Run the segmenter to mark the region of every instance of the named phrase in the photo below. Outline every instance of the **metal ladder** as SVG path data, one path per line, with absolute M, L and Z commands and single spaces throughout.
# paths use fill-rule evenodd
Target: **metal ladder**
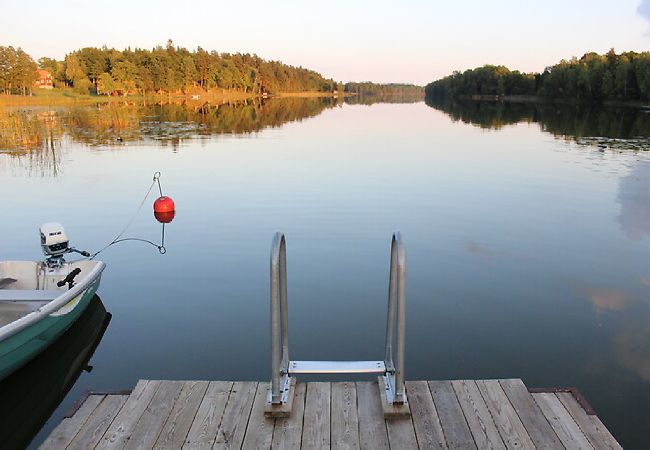
M 410 415 L 404 382 L 406 309 L 405 288 L 406 259 L 404 246 L 400 231 L 395 231 L 392 236 L 385 350 L 385 357 L 383 361 L 292 361 L 289 357 L 288 333 L 287 278 L 286 238 L 282 232 L 275 233 L 272 244 L 270 262 L 270 310 L 271 314 L 272 372 L 271 388 L 268 393 L 265 414 L 274 417 L 285 417 L 290 415 L 295 381 L 295 374 L 380 374 L 379 392 L 385 417 L 401 417 Z M 393 350 L 395 343 L 396 365 L 393 361 Z

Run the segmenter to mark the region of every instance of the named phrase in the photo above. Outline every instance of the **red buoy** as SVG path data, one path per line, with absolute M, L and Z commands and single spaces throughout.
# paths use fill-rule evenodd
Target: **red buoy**
M 162 196 L 155 200 L 153 207 L 154 211 L 154 215 L 157 220 L 162 223 L 168 223 L 172 221 L 175 215 L 175 203 L 170 197 Z
M 154 215 L 155 217 L 159 222 L 164 224 L 169 223 L 174 219 L 175 215 L 175 211 L 165 212 L 155 212 L 154 210 Z

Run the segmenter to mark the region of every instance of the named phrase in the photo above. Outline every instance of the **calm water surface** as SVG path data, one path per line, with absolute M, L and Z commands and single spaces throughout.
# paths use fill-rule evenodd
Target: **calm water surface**
M 108 264 L 98 293 L 113 317 L 91 361 L 93 372 L 83 373 L 32 443 L 40 443 L 84 390 L 131 389 L 140 378 L 168 379 L 265 380 L 270 378 L 268 258 L 272 233 L 282 229 L 288 238 L 290 349 L 296 359 L 382 359 L 391 231 L 401 229 L 408 253 L 407 379 L 503 378 L 520 376 L 529 387 L 577 386 L 624 447 L 646 447 L 650 412 L 650 160 L 647 141 L 649 116 L 637 110 L 589 112 L 568 109 L 493 111 L 415 104 L 348 105 L 307 98 L 216 108 L 172 106 L 18 110 L 4 111 L 5 120 L 19 121 L 25 130 L 20 138 L 4 136 L 0 165 L 2 259 L 40 259 L 37 225 L 50 220 L 62 221 L 76 246 L 93 251 L 102 247 L 129 221 L 156 171 L 162 171 L 163 189 L 177 202 L 177 217 L 166 229 L 166 255 L 139 243 L 111 247 L 99 257 Z M 127 234 L 157 240 L 161 231 L 147 203 Z

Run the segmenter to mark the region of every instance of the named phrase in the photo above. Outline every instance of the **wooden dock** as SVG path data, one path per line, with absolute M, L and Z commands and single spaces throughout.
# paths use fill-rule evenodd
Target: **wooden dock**
M 534 449 L 605 449 L 621 447 L 594 413 L 569 391 L 529 391 L 520 379 L 497 380 L 421 381 L 407 382 L 406 386 L 411 412 L 411 418 L 384 420 L 377 382 L 320 382 L 298 383 L 291 418 L 266 418 L 264 414 L 268 383 L 212 381 L 160 381 L 140 380 L 130 394 L 90 394 L 71 415 L 63 420 L 40 447 L 46 449 L 82 448 L 115 449 L 275 448 L 290 449 L 334 448 L 365 449 L 457 448 L 470 449 Z

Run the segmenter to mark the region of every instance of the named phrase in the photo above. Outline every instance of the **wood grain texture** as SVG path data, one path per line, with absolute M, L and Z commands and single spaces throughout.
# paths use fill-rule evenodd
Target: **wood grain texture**
M 504 449 L 506 448 L 489 411 L 475 381 L 473 380 L 456 380 L 451 382 L 472 434 L 476 445 L 480 449 Z
M 88 397 L 72 417 L 64 419 L 39 448 L 89 449 L 93 448 L 120 449 L 279 449 L 287 450 L 332 448 L 341 449 L 504 449 L 562 448 L 617 449 L 622 448 L 596 415 L 587 414 L 570 392 L 529 392 L 520 380 L 496 380 L 416 381 L 406 383 L 412 416 L 400 419 L 386 419 L 383 414 L 379 384 L 375 382 L 320 382 L 295 384 L 294 409 L 289 417 L 271 418 L 265 416 L 268 383 L 208 381 L 139 381 L 131 394 L 95 394 Z
M 590 442 L 596 449 L 620 449 L 622 448 L 598 418 L 597 416 L 587 415 L 584 410 L 576 400 L 571 393 L 556 393 L 557 398 L 559 399 Z
M 383 416 L 380 399 L 377 393 L 378 389 L 377 382 L 356 382 L 359 426 L 360 448 L 370 450 L 385 450 L 390 448 L 389 443 L 386 423 Z
M 213 449 L 237 449 L 241 448 L 245 435 L 258 383 L 256 382 L 234 382 L 216 437 Z
M 324 382 L 312 382 L 307 384 L 306 400 L 302 438 L 302 444 L 303 448 L 320 449 L 330 448 L 330 418 L 331 396 L 331 384 Z
M 536 393 L 532 395 L 534 400 L 538 405 L 558 436 L 565 448 L 574 448 L 589 449 L 593 447 L 564 406 L 554 393 Z
M 267 449 L 271 448 L 275 423 L 276 419 L 272 418 L 266 417 L 265 412 L 267 399 L 267 395 L 270 383 L 259 383 L 255 395 L 243 443 L 243 448 L 248 449 Z
M 140 380 L 126 402 L 97 446 L 98 449 L 122 449 L 134 430 L 139 419 L 151 401 L 161 384 L 161 381 L 152 381 Z
M 107 395 L 94 411 L 79 431 L 67 448 L 71 450 L 88 449 L 93 449 L 99 442 L 127 400 L 129 395 Z
M 213 381 L 209 385 L 203 398 L 183 446 L 183 449 L 210 449 L 214 443 L 229 396 L 233 386 L 233 382 Z
M 302 432 L 306 392 L 306 383 L 298 383 L 295 390 L 294 404 L 292 412 L 290 417 L 276 419 L 276 421 L 273 435 L 272 448 L 280 450 L 297 450 L 301 448 Z
M 389 443 L 391 449 L 402 449 L 406 450 L 411 449 L 419 449 L 413 423 L 411 418 L 401 418 L 397 419 L 386 419 L 386 425 L 388 433 Z
M 429 386 L 433 399 L 434 404 L 439 414 L 440 420 L 448 448 L 453 449 L 469 449 L 476 448 L 469 426 L 465 418 L 464 414 L 452 385 L 450 381 L 430 381 Z
M 166 381 L 160 385 L 149 404 L 139 419 L 124 448 L 126 450 L 136 450 L 144 448 L 152 448 L 156 441 L 166 421 L 169 416 L 182 389 L 183 382 L 179 381 Z
M 498 381 L 513 406 L 537 449 L 554 450 L 560 450 L 564 448 L 560 440 L 555 433 L 549 422 L 533 399 L 521 379 L 507 379 Z
M 356 385 L 352 382 L 338 382 L 331 385 L 331 449 L 358 449 L 360 448 Z
M 494 420 L 494 422 L 504 443 L 508 449 L 534 449 L 534 445 L 519 417 L 502 388 L 498 380 L 477 380 L 476 382 L 480 392 Z
M 105 395 L 89 395 L 80 407 L 72 417 L 63 419 L 61 423 L 57 426 L 39 448 L 43 450 L 58 448 L 66 448 L 72 441 L 94 411 L 104 399 Z
M 406 383 L 413 422 L 419 446 L 422 448 L 435 449 L 446 449 L 447 446 L 443 430 L 431 394 L 427 381 L 412 381 Z
M 183 445 L 203 399 L 210 383 L 206 381 L 185 381 L 179 396 L 154 445 L 155 449 L 181 448 Z

